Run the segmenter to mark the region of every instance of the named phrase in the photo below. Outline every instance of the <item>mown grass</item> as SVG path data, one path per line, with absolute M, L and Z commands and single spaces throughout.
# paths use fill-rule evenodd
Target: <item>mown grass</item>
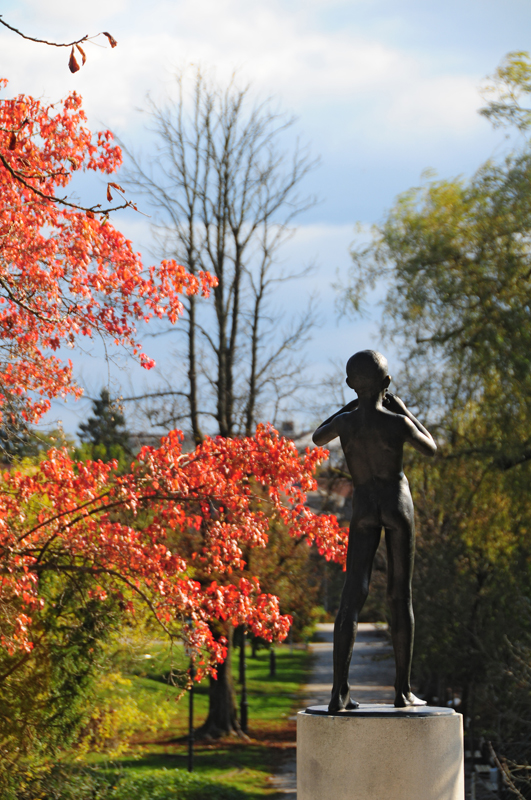
M 167 679 L 171 666 L 183 668 L 179 652 L 170 655 L 162 646 L 152 646 L 150 654 L 152 658 L 135 666 L 130 691 L 142 695 L 144 704 L 170 704 L 175 706 L 170 725 L 160 733 L 137 737 L 129 751 L 121 757 L 111 761 L 101 754 L 87 760 L 104 782 L 93 796 L 107 800 L 191 800 L 213 797 L 222 800 L 256 800 L 276 794 L 267 780 L 295 745 L 295 725 L 294 714 L 298 707 L 300 685 L 305 682 L 310 668 L 310 653 L 304 650 L 281 646 L 276 649 L 276 677 L 269 676 L 269 652 L 260 650 L 255 659 L 247 653 L 247 690 L 249 725 L 249 741 L 233 738 L 212 742 L 196 742 L 194 748 L 194 771 L 191 776 L 187 771 L 188 695 L 181 696 L 182 686 L 169 684 Z M 195 688 L 194 707 L 194 727 L 199 727 L 206 717 L 208 709 L 208 680 Z M 239 695 L 237 662 L 233 666 L 237 691 Z

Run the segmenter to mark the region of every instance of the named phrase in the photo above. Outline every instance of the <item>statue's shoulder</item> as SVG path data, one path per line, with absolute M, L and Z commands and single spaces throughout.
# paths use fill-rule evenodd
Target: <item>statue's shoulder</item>
M 338 421 L 339 433 L 341 437 L 348 437 L 354 435 L 363 428 L 363 421 L 362 416 L 357 409 L 351 410 L 353 411 L 346 412 L 338 417 Z

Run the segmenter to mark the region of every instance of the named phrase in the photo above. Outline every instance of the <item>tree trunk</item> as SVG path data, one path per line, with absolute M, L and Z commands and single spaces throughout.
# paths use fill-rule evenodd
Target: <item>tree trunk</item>
M 263 281 L 261 275 L 260 285 L 255 297 L 251 333 L 251 345 L 250 352 L 251 358 L 249 380 L 248 397 L 245 412 L 245 433 L 247 437 L 252 435 L 255 419 L 254 420 L 257 395 L 258 350 L 259 338 L 259 328 L 261 307 L 261 303 L 263 296 Z
M 188 354 L 189 368 L 188 372 L 189 384 L 190 421 L 191 421 L 192 432 L 195 444 L 199 444 L 203 441 L 203 437 L 200 426 L 197 392 L 196 340 L 196 298 L 192 295 L 189 299 L 189 350 Z
M 233 681 L 232 672 L 233 626 L 229 624 L 223 632 L 227 639 L 227 658 L 222 664 L 218 665 L 217 674 L 217 679 L 210 678 L 209 697 L 209 712 L 206 720 L 196 733 L 196 738 L 218 739 L 230 735 L 244 736 L 238 722 L 236 696 Z

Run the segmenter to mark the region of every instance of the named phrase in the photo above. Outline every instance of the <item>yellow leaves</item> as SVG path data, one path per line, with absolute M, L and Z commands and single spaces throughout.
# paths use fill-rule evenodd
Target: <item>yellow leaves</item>
M 529 101 L 523 96 L 531 92 L 531 62 L 529 53 L 525 51 L 514 51 L 507 54 L 495 71 L 493 75 L 487 78 L 488 83 L 484 84 L 481 91 L 484 98 L 488 100 L 487 105 L 478 112 L 489 119 L 495 128 L 501 126 L 507 127 L 514 125 L 521 130 L 527 129 L 531 123 L 531 114 L 528 107 Z
M 160 699 L 160 692 L 154 693 L 143 690 L 136 681 L 125 678 L 121 672 L 115 671 L 102 676 L 99 681 L 97 697 L 91 699 L 90 723 L 86 727 L 80 743 L 81 750 L 85 752 L 100 752 L 105 750 L 111 755 L 116 756 L 128 749 L 132 737 L 138 733 L 156 733 L 169 729 L 174 712 L 173 700 L 176 694 L 169 689 L 164 703 Z

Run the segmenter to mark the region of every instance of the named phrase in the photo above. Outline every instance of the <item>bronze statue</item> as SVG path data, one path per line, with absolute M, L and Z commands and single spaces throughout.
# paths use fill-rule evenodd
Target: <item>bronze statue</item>
M 396 665 L 395 708 L 426 704 L 412 693 L 410 683 L 414 628 L 412 601 L 412 576 L 415 538 L 413 505 L 408 482 L 403 472 L 403 445 L 407 442 L 424 455 L 433 455 L 437 448 L 432 436 L 410 412 L 399 398 L 386 391 L 391 382 L 385 357 L 375 351 L 367 350 L 356 353 L 349 359 L 346 369 L 348 386 L 356 391 L 358 397 L 330 417 L 318 427 L 313 436 L 315 444 L 322 446 L 339 436 L 354 485 L 352 518 L 350 526 L 345 583 L 334 628 L 334 648 L 333 657 L 334 681 L 329 708 L 330 713 L 358 707 L 358 703 L 350 697 L 348 674 L 357 628 L 359 614 L 367 597 L 374 558 L 384 527 L 388 557 L 388 594 L 392 615 L 391 631 Z

